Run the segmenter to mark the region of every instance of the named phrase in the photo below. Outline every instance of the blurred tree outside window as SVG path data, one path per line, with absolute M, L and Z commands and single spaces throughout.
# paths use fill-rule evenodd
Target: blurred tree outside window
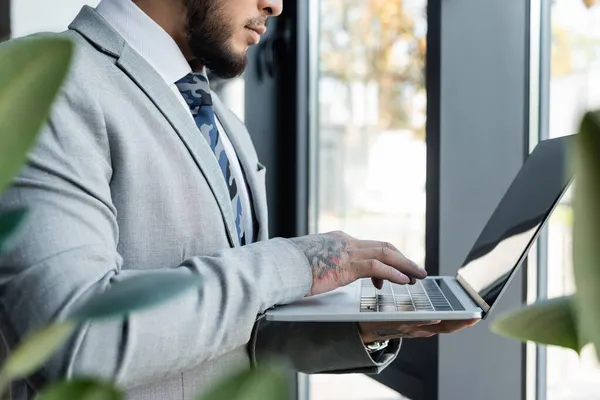
M 425 190 L 426 168 L 425 124 L 426 112 L 425 67 L 427 21 L 425 0 L 320 0 L 319 26 L 318 77 L 317 86 L 310 89 L 318 91 L 318 111 L 316 151 L 318 163 L 316 167 L 317 185 L 312 197 L 317 199 L 316 231 L 321 232 L 341 229 L 354 236 L 391 242 L 417 262 L 424 264 L 425 232 Z M 397 400 L 403 397 L 364 375 L 348 376 L 317 375 L 310 377 L 310 400 Z

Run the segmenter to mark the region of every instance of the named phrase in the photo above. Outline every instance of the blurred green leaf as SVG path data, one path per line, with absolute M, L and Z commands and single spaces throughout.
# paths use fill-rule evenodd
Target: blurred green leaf
M 18 232 L 18 228 L 26 215 L 26 209 L 20 209 L 1 214 L 0 215 L 0 256 L 7 251 L 10 245 L 10 242 L 14 239 Z
M 495 333 L 524 341 L 531 341 L 544 344 L 569 348 L 579 352 L 586 343 L 578 336 L 574 300 L 572 296 L 541 301 L 515 312 L 504 315 L 493 322 L 491 329 Z
M 133 278 L 113 284 L 108 290 L 94 297 L 72 314 L 70 318 L 82 321 L 93 319 L 102 319 L 125 315 L 140 310 L 158 305 L 180 295 L 185 291 L 194 288 L 198 289 L 202 281 L 198 275 L 179 273 L 171 270 L 150 272 L 146 275 Z
M 36 400 L 119 400 L 123 399 L 122 393 L 116 388 L 109 384 L 92 380 L 82 380 L 84 379 L 57 383 L 49 387 L 41 392 L 36 398 Z
M 211 390 L 204 395 L 199 397 L 198 400 L 287 400 L 289 397 L 289 383 L 284 370 L 273 365 L 268 367 L 260 367 L 255 369 L 245 370 L 238 373 L 229 378 L 224 380 L 219 383 Z
M 11 181 L 13 176 L 18 173 L 26 159 L 28 152 L 35 142 L 40 129 L 47 118 L 52 103 L 67 73 L 72 54 L 72 43 L 60 38 L 25 38 L 0 45 L 0 116 L 0 193 Z
M 4 384 L 17 379 L 25 377 L 36 371 L 41 365 L 45 363 L 54 352 L 69 336 L 74 328 L 74 323 L 62 323 L 50 325 L 38 331 L 25 340 L 21 345 L 14 350 L 0 372 L 0 381 Z M 0 387 L 0 393 L 4 392 L 5 387 Z
M 579 326 L 584 336 L 590 339 L 594 344 L 600 356 L 600 210 L 600 112 L 590 112 L 584 116 L 578 138 L 578 145 L 576 157 L 577 162 L 574 205 L 575 213 L 573 246 L 574 262 L 574 273 L 577 290 L 576 307 L 579 317 Z

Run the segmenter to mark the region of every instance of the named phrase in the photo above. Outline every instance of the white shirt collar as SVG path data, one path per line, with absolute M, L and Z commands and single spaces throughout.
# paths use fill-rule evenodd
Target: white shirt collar
M 95 10 L 125 39 L 128 44 L 158 72 L 168 85 L 171 85 L 191 72 L 191 68 L 177 44 L 170 35 L 135 4 L 130 0 L 102 0 Z

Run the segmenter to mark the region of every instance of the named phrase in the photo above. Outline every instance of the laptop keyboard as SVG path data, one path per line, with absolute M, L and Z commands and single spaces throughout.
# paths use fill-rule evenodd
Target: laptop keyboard
M 419 281 L 414 285 L 399 285 L 386 281 L 381 290 L 376 289 L 369 279 L 363 279 L 361 285 L 361 293 L 360 312 L 386 312 L 409 311 L 452 311 L 453 309 L 435 281 L 431 279 Z

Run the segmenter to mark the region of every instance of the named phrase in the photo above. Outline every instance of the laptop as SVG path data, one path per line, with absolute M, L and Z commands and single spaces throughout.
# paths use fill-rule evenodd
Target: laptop
M 487 317 L 498 302 L 563 195 L 568 190 L 574 174 L 569 166 L 570 150 L 575 140 L 573 135 L 540 142 L 524 163 L 476 241 L 455 277 L 432 276 L 418 282 L 414 285 L 401 285 L 386 281 L 380 290 L 374 287 L 370 279 L 362 279 L 342 288 L 320 295 L 303 299 L 287 305 L 277 306 L 267 311 L 265 318 L 271 321 L 324 322 L 460 320 Z

